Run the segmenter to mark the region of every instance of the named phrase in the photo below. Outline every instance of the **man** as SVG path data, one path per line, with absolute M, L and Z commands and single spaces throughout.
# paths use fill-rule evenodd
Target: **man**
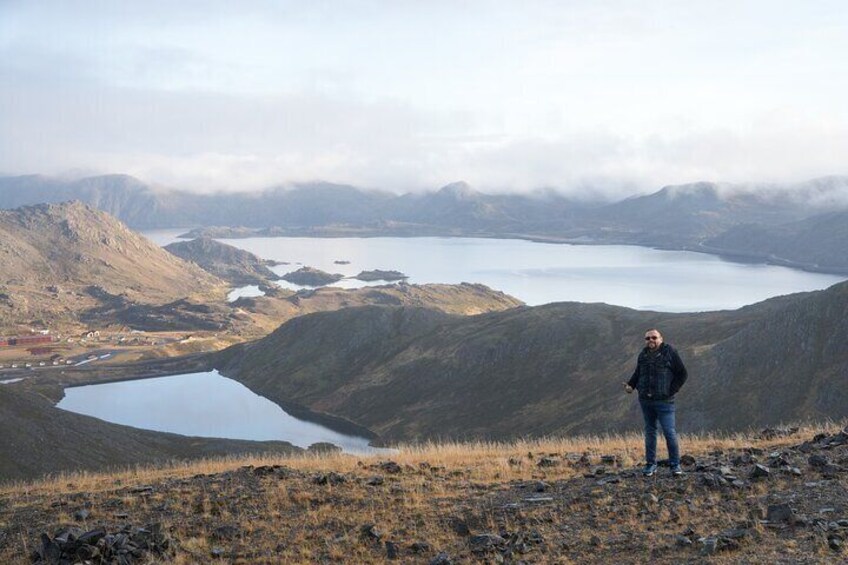
M 623 384 L 628 394 L 638 389 L 640 404 L 644 419 L 645 452 L 646 464 L 643 470 L 644 476 L 653 476 L 656 470 L 657 423 L 661 427 L 665 437 L 671 469 L 674 475 L 682 475 L 678 440 L 675 428 L 675 410 L 674 397 L 686 381 L 687 371 L 676 350 L 668 344 L 664 343 L 661 333 L 655 329 L 650 329 L 645 334 L 645 346 L 638 356 L 636 369 L 628 382 Z

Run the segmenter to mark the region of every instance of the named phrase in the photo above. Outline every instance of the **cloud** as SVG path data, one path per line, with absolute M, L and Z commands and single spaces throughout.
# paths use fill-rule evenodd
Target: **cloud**
M 650 10 L 625 0 L 562 3 L 539 0 L 524 8 L 507 2 L 317 4 L 248 2 L 237 7 L 224 2 L 132 5 L 96 2 L 0 3 L 0 170 L 9 173 L 59 173 L 70 170 L 130 173 L 152 182 L 201 190 L 249 190 L 273 184 L 321 179 L 399 191 L 430 189 L 462 178 L 482 190 L 587 189 L 612 196 L 697 180 L 744 181 L 793 180 L 846 172 L 848 80 L 842 55 L 848 44 L 839 24 L 846 16 L 836 3 L 809 7 L 753 3 L 733 10 L 733 19 L 714 6 L 671 3 Z
M 460 179 L 487 191 L 512 191 L 551 187 L 566 191 L 589 188 L 614 198 L 626 192 L 653 190 L 662 185 L 707 180 L 735 182 L 793 180 L 846 172 L 843 156 L 848 153 L 848 127 L 840 122 L 825 123 L 789 113 L 764 114 L 753 131 L 683 129 L 677 133 L 650 133 L 642 136 L 610 130 L 576 130 L 556 136 L 517 136 L 498 132 L 486 134 L 487 125 L 474 115 L 460 112 L 425 112 L 401 102 L 339 99 L 316 93 L 249 98 L 207 93 L 145 91 L 114 88 L 67 87 L 58 93 L 20 86 L 0 90 L 0 171 L 57 173 L 76 168 L 133 174 L 151 182 L 197 190 L 250 190 L 285 182 L 327 180 L 398 191 L 429 189 Z

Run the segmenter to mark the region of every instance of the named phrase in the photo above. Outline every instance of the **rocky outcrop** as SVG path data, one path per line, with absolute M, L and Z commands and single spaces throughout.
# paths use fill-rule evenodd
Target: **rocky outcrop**
M 267 263 L 255 255 L 251 253 L 209 238 L 204 237 L 185 242 L 178 242 L 167 245 L 164 249 L 180 258 L 194 263 L 213 275 L 238 286 L 263 284 L 280 278 L 267 267 Z
M 127 564 L 144 562 L 152 558 L 170 558 L 176 552 L 161 522 L 139 528 L 129 525 L 111 533 L 102 528 L 86 531 L 71 527 L 60 530 L 52 537 L 45 533 L 41 535 L 40 545 L 32 554 L 32 562 L 37 565 L 63 565 L 67 563 L 123 563 Z

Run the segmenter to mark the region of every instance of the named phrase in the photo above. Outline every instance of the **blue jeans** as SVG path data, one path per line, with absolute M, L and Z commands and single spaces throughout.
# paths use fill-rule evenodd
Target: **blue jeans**
M 657 422 L 662 429 L 665 437 L 669 458 L 669 462 L 671 466 L 679 465 L 680 459 L 678 439 L 675 427 L 675 406 L 673 402 L 639 399 L 644 419 L 645 451 L 646 463 L 651 464 L 656 463 L 657 435 Z

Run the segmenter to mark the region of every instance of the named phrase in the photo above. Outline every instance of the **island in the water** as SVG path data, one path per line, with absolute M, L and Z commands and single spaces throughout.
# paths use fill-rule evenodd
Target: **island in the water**
M 315 287 L 328 285 L 343 279 L 344 275 L 336 273 L 328 273 L 322 270 L 306 266 L 295 271 L 285 274 L 281 278 L 291 283 L 303 286 L 311 286 Z
M 367 282 L 378 281 L 388 281 L 390 282 L 408 279 L 409 277 L 403 273 L 395 270 L 382 270 L 377 269 L 373 270 L 366 270 L 362 271 L 353 278 L 358 280 Z

